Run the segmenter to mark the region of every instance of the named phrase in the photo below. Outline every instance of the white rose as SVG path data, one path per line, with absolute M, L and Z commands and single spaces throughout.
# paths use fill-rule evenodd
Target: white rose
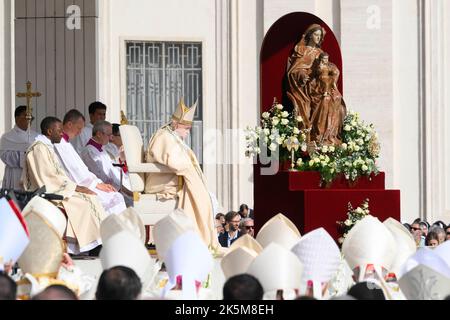
M 352 225 L 352 221 L 349 219 L 348 219 L 343 223 L 347 226 L 351 226 Z
M 363 211 L 359 206 L 355 211 L 360 214 L 364 213 L 363 212 Z
M 282 110 L 283 109 L 283 105 L 279 104 L 277 104 L 276 107 L 278 110 Z
M 299 135 L 300 131 L 296 126 L 293 130 L 293 133 L 297 135 L 298 133 Z
M 335 147 L 334 146 L 330 146 L 329 148 L 329 152 L 334 152 L 335 151 Z
M 347 148 L 347 144 L 346 143 L 342 143 L 341 147 L 342 147 L 343 150 L 346 150 Z
M 351 126 L 356 126 L 357 125 L 356 121 L 352 121 L 351 124 Z
M 275 138 L 275 136 L 273 134 L 269 136 L 270 141 L 271 140 L 274 140 Z
M 287 119 L 282 119 L 281 122 L 283 125 L 287 125 L 289 122 L 289 120 Z
M 310 167 L 314 166 L 315 162 L 314 160 L 310 160 L 308 164 L 309 164 Z
M 262 118 L 267 119 L 271 116 L 270 115 L 268 112 L 263 112 L 262 114 Z
M 273 119 L 272 117 L 272 123 L 275 127 L 279 122 L 280 121 L 278 117 L 274 117 Z
M 275 151 L 277 149 L 277 145 L 276 144 L 272 142 L 269 147 L 269 148 L 271 151 Z
M 289 116 L 289 112 L 285 111 L 284 110 L 281 114 L 281 116 L 285 118 Z
M 362 171 L 367 171 L 368 169 L 369 168 L 365 165 L 364 165 L 361 167 Z
M 323 153 L 327 153 L 329 149 L 328 150 L 328 145 L 327 147 L 326 145 L 322 147 L 322 151 Z
M 277 139 L 276 137 L 276 141 L 280 146 L 282 144 L 284 139 L 282 137 L 278 137 Z
M 270 129 L 266 128 L 263 130 L 263 131 L 266 136 L 269 136 L 270 134 Z
M 301 116 L 297 116 L 296 119 L 297 122 L 303 122 L 303 120 Z
M 363 138 L 362 140 L 361 138 L 357 140 L 357 142 L 359 145 L 363 145 L 364 143 Z
M 320 161 L 320 159 L 319 158 L 315 158 L 314 160 L 313 158 L 314 162 L 319 163 Z
M 360 147 L 359 146 L 355 146 L 354 149 L 355 151 L 359 151 L 360 149 Z
M 303 162 L 302 158 L 299 158 L 299 160 L 298 158 L 296 162 L 297 166 L 301 166 L 303 163 Z
M 351 131 L 351 127 L 349 125 L 345 125 L 344 127 L 344 131 Z

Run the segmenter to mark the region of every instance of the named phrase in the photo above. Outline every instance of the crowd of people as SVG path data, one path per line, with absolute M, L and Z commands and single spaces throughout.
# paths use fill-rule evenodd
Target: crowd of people
M 441 244 L 445 241 L 450 239 L 450 226 L 439 220 L 431 224 L 426 221 L 417 218 L 411 223 L 405 223 L 403 224 L 413 235 L 417 245 L 419 247 L 427 246 L 431 247 L 435 247 Z
M 48 235 L 52 228 L 53 243 L 49 243 L 49 238 L 34 238 L 34 242 L 21 257 L 25 274 L 28 266 L 38 278 L 44 273 L 48 279 L 61 268 L 74 268 L 70 256 L 82 254 L 101 255 L 103 271 L 99 277 L 94 299 L 139 299 L 148 297 L 148 283 L 155 279 L 156 271 L 166 270 L 169 275 L 163 291 L 180 290 L 192 297 L 198 292 L 211 273 L 213 256 L 222 259 L 221 268 L 226 277 L 222 289 L 223 299 L 387 299 L 419 297 L 411 288 L 408 281 L 417 281 L 417 273 L 432 275 L 450 283 L 450 264 L 445 241 L 449 238 L 450 228 L 441 221 L 431 224 L 417 219 L 410 224 L 389 220 L 382 223 L 370 215 L 355 225 L 340 249 L 328 233 L 322 227 L 302 236 L 296 226 L 285 216 L 278 214 L 265 223 L 258 234 L 254 233 L 254 211 L 243 203 L 237 211 L 216 214 L 214 210 L 214 196 L 209 193 L 204 175 L 194 153 L 183 141 L 191 127 L 196 106 L 189 108 L 181 101 L 172 118 L 172 122 L 159 129 L 150 139 L 146 153 L 147 162 L 159 163 L 169 168 L 169 172 L 147 175 L 144 191 L 156 194 L 158 199 L 178 199 L 177 209 L 155 224 L 154 232 L 158 260 L 151 259 L 142 240 L 144 227 L 136 213 L 126 211 L 133 206 L 133 195 L 127 173 L 126 162 L 118 126 L 105 121 L 106 106 L 98 101 L 89 106 L 90 123 L 85 125 L 85 117 L 77 110 L 68 111 L 62 121 L 52 116 L 44 118 L 40 124 L 41 134 L 30 132 L 25 121 L 27 108 L 19 107 L 15 111 L 16 127 L 1 138 L 0 145 L 0 158 L 7 164 L 2 187 L 8 189 L 22 188 L 31 191 L 45 186 L 48 192 L 59 194 L 64 199 L 56 202 L 67 222 L 54 227 L 37 212 L 31 214 L 30 232 Z M 80 295 L 62 280 L 53 279 L 42 288 L 30 294 L 30 299 L 79 299 Z M 19 296 L 17 283 L 11 278 L 17 276 L 17 264 L 0 260 L 0 299 L 15 299 Z M 63 260 L 43 264 L 54 269 L 40 272 L 38 262 L 30 263 L 37 256 Z M 441 295 L 429 289 L 422 297 L 435 297 Z M 191 279 L 194 292 L 183 279 Z M 15 148 L 14 141 L 21 142 Z M 372 241 L 379 238 L 379 244 Z

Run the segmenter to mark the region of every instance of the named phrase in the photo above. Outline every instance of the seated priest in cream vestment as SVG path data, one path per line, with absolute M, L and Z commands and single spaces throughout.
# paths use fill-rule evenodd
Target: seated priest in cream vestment
M 33 191 L 45 185 L 47 192 L 58 194 L 64 196 L 64 200 L 53 202 L 64 209 L 68 219 L 66 234 L 69 249 L 69 253 L 77 253 L 88 251 L 96 247 L 101 244 L 100 231 L 100 224 L 106 215 L 94 192 L 85 187 L 78 185 L 69 178 L 65 172 L 54 150 L 54 144 L 60 142 L 63 133 L 62 124 L 58 118 L 52 117 L 45 117 L 41 124 L 41 130 L 42 134 L 36 137 L 35 141 L 29 148 L 25 157 L 26 161 L 24 167 L 22 178 L 23 185 L 25 190 Z
M 205 244 L 215 250 L 222 250 L 218 240 L 214 225 L 214 217 L 212 200 L 209 193 L 205 177 L 194 153 L 188 145 L 183 141 L 188 135 L 193 123 L 196 104 L 190 108 L 186 107 L 183 100 L 181 100 L 172 116 L 171 123 L 160 128 L 151 138 L 148 145 L 146 156 L 146 162 L 163 164 L 173 171 L 173 173 L 148 173 L 146 177 L 145 193 L 156 194 L 158 199 L 178 199 L 177 204 L 177 208 L 181 208 L 196 224 L 197 230 Z
M 111 185 L 105 183 L 90 171 L 72 145 L 69 141 L 79 135 L 84 126 L 85 122 L 84 116 L 77 109 L 72 109 L 65 114 L 63 121 L 63 136 L 60 143 L 54 144 L 57 154 L 69 178 L 78 185 L 88 188 L 97 194 L 98 199 L 108 214 L 115 214 L 123 212 L 126 208 L 123 196 Z
M 28 130 L 28 123 L 26 106 L 20 106 L 16 108 L 14 115 L 15 117 L 15 125 L 13 129 L 2 136 L 0 140 L 0 157 L 5 165 L 5 170 L 2 184 L 2 188 L 7 189 L 21 190 L 22 188 L 20 181 L 22 173 L 26 150 L 31 145 L 38 134 L 33 130 Z

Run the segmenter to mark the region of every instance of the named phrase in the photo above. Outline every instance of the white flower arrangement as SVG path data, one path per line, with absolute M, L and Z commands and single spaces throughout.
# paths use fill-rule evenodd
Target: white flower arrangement
M 262 113 L 261 120 L 261 126 L 253 128 L 247 127 L 245 131 L 246 133 L 246 153 L 247 157 L 259 155 L 261 151 L 261 144 L 265 144 L 270 151 L 276 151 L 278 148 L 280 153 L 279 158 L 281 160 L 289 160 L 292 154 L 288 147 L 288 143 L 290 147 L 290 142 L 294 142 L 297 147 L 295 151 L 296 160 L 300 156 L 299 152 L 307 150 L 306 137 L 306 131 L 298 129 L 298 122 L 302 121 L 301 117 L 295 117 L 289 112 L 284 110 L 284 106 L 276 102 L 276 99 L 270 110 Z
M 377 135 L 372 124 L 366 125 L 361 119 L 357 112 L 349 111 L 343 122 L 342 145 L 322 145 L 311 148 L 307 143 L 308 130 L 298 128 L 303 119 L 299 116 L 295 116 L 288 111 L 284 110 L 284 106 L 275 101 L 270 110 L 262 113 L 260 126 L 254 128 L 246 127 L 246 155 L 250 157 L 260 155 L 263 144 L 272 152 L 279 151 L 278 160 L 283 161 L 290 160 L 293 156 L 295 169 L 301 171 L 319 171 L 324 184 L 330 183 L 338 174 L 342 174 L 347 180 L 354 181 L 361 176 L 370 176 L 379 172 L 376 164 L 376 160 L 379 156 L 380 148 Z M 296 160 L 302 158 L 301 162 Z
M 324 185 L 329 183 L 339 174 L 343 174 L 346 180 L 354 181 L 361 176 L 369 176 L 373 173 L 377 175 L 378 171 L 376 164 L 376 159 L 378 158 L 380 149 L 377 140 L 377 135 L 372 124 L 368 125 L 361 121 L 358 112 L 349 111 L 344 121 L 342 136 L 342 144 L 339 146 L 326 145 L 318 146 L 310 156 L 311 161 L 306 161 L 297 169 L 302 170 L 312 170 L 319 171 Z
M 348 205 L 347 218 L 345 221 L 336 221 L 341 230 L 342 236 L 339 240 L 339 243 L 342 244 L 348 233 L 356 224 L 357 222 L 361 220 L 365 217 L 370 214 L 369 205 L 369 199 L 365 199 L 362 205 L 354 209 L 349 201 Z

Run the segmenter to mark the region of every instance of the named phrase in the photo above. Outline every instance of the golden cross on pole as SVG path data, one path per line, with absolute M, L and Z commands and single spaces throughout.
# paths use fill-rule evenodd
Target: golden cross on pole
M 27 91 L 22 93 L 22 92 L 17 93 L 16 96 L 20 98 L 26 98 L 27 100 L 27 105 L 26 103 L 27 108 L 26 115 L 28 122 L 28 126 L 30 129 L 32 117 L 32 112 L 31 99 L 34 97 L 40 97 L 42 93 L 38 92 L 32 92 L 31 88 L 32 86 L 31 82 L 27 81 L 26 83 Z

